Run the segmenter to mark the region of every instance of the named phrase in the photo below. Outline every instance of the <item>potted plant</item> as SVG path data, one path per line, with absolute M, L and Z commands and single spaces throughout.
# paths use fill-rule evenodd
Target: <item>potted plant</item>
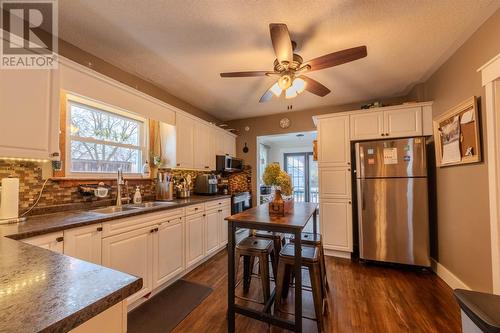
M 278 163 L 272 163 L 267 165 L 263 175 L 263 180 L 266 185 L 273 187 L 274 191 L 274 196 L 273 200 L 269 204 L 269 213 L 272 215 L 276 215 L 283 216 L 293 208 L 293 198 L 291 201 L 290 198 L 284 199 L 282 195 L 289 197 L 293 194 L 293 188 L 291 178 L 286 172 L 281 169 Z

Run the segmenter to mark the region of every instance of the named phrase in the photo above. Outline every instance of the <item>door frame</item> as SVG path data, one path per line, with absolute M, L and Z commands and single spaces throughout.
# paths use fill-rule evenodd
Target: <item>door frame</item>
M 306 202 L 310 202 L 310 182 L 309 180 L 310 176 L 309 163 L 309 156 L 313 156 L 313 152 L 291 152 L 289 153 L 283 153 L 283 164 L 285 172 L 287 172 L 287 165 L 288 167 L 287 158 L 289 156 L 304 156 L 305 158 L 305 162 L 304 171 L 305 175 L 304 190 L 304 201 Z
M 488 157 L 487 162 L 488 168 L 489 190 L 490 222 L 491 244 L 492 274 L 493 294 L 500 294 L 500 196 L 500 192 L 499 188 L 500 184 L 500 120 L 495 111 L 500 102 L 500 96 L 496 96 L 496 90 L 500 88 L 500 53 L 477 70 L 481 73 L 482 79 L 482 84 L 485 89 L 486 97 L 485 105 L 486 109 L 487 147 Z

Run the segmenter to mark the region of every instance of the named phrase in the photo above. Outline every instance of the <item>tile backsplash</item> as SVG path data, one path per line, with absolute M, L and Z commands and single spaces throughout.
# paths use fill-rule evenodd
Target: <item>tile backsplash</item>
M 83 209 L 98 206 L 113 204 L 116 197 L 116 187 L 114 180 L 107 180 L 106 183 L 112 185 L 110 193 L 107 198 L 98 198 L 92 195 L 84 195 L 80 192 L 76 181 L 74 184 L 57 180 L 49 179 L 46 184 L 40 199 L 36 207 L 30 214 L 39 214 L 68 209 Z M 42 163 L 23 161 L 0 160 L 0 179 L 11 176 L 20 179 L 19 208 L 20 213 L 22 213 L 32 206 L 39 194 L 45 180 L 42 177 Z M 230 193 L 246 191 L 250 191 L 250 183 L 251 171 L 248 166 L 244 172 L 228 176 Z M 127 189 L 130 197 L 132 197 L 136 184 L 140 186 L 143 197 L 150 200 L 154 199 L 155 191 L 155 180 L 133 180 L 129 180 Z M 193 179 L 193 184 L 197 175 L 205 172 L 190 170 L 171 170 L 174 177 L 185 176 L 189 173 Z

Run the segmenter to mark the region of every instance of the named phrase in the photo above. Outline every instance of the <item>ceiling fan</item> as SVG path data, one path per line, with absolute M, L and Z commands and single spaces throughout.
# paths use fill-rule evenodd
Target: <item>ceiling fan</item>
M 321 83 L 306 76 L 303 73 L 327 68 L 339 65 L 359 59 L 367 56 L 367 51 L 366 46 L 360 46 L 335 52 L 304 62 L 301 56 L 293 52 L 296 47 L 296 43 L 291 40 L 286 24 L 276 23 L 272 23 L 269 25 L 272 44 L 277 58 L 274 61 L 274 71 L 251 71 L 220 73 L 220 77 L 246 77 L 269 76 L 279 76 L 278 80 L 268 89 L 260 99 L 259 102 L 267 102 L 271 100 L 273 96 L 279 97 L 285 92 L 285 98 L 292 98 L 306 90 L 318 96 L 323 97 L 332 92 Z

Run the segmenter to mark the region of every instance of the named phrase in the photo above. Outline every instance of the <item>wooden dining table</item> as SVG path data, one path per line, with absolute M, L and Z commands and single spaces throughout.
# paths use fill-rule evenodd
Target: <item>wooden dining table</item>
M 235 315 L 236 313 L 286 329 L 296 332 L 302 332 L 302 276 L 301 272 L 302 262 L 302 249 L 301 242 L 295 242 L 294 272 L 295 278 L 295 316 L 294 320 L 277 317 L 271 310 L 276 296 L 275 289 L 261 311 L 246 307 L 235 303 L 235 258 L 236 232 L 237 228 L 241 228 L 261 230 L 294 235 L 295 239 L 300 240 L 304 228 L 307 224 L 311 217 L 313 217 L 313 232 L 317 234 L 317 209 L 318 205 L 315 203 L 294 203 L 293 210 L 283 216 L 277 216 L 269 214 L 268 204 L 261 205 L 231 216 L 226 218 L 228 222 L 228 327 L 227 332 L 235 332 Z

